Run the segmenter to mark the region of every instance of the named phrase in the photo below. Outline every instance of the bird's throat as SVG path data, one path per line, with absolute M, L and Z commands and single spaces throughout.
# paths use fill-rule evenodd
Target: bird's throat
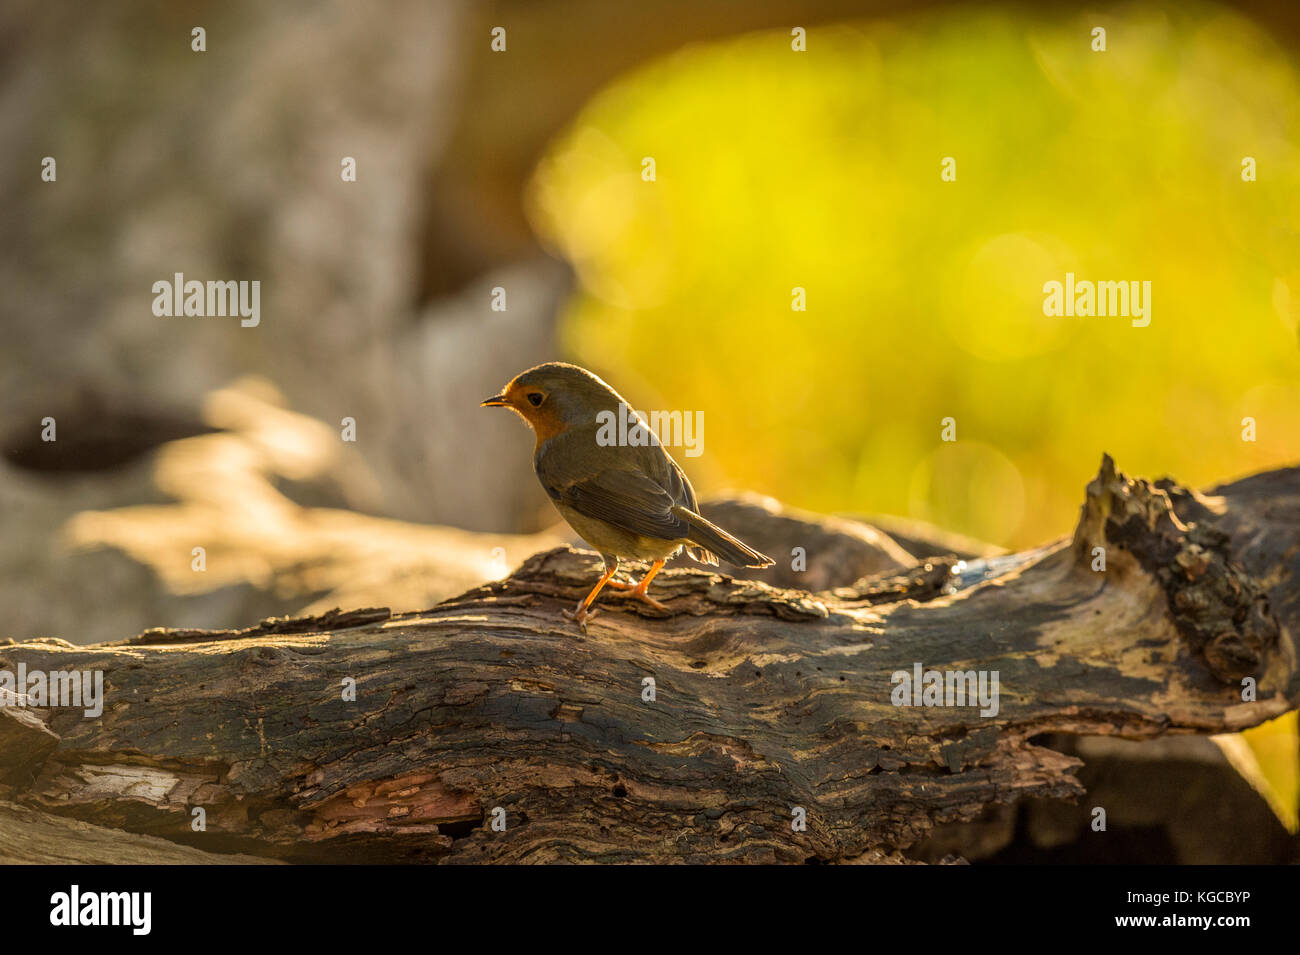
M 567 423 L 562 420 L 559 415 L 547 409 L 539 409 L 527 418 L 536 435 L 535 451 L 546 441 L 567 430 Z

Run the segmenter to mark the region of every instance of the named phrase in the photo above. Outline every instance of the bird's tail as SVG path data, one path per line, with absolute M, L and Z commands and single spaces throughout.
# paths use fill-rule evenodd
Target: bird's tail
M 678 506 L 673 509 L 674 513 L 687 522 L 690 527 L 689 541 L 703 549 L 703 552 L 687 548 L 692 557 L 704 563 L 715 564 L 718 558 L 739 567 L 764 567 L 772 565 L 774 561 L 765 555 L 754 550 L 721 528 L 713 524 L 700 515 L 684 507 Z

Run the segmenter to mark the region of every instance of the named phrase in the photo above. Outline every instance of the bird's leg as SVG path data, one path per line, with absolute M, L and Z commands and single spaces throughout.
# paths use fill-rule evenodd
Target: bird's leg
M 605 572 L 585 598 L 580 602 L 574 611 L 562 611 L 567 618 L 577 622 L 581 630 L 585 633 L 587 620 L 596 613 L 588 609 L 604 586 L 609 582 L 620 566 L 617 557 L 605 557 Z
M 640 582 L 633 587 L 629 588 L 629 595 L 657 609 L 664 611 L 669 610 L 664 604 L 649 596 L 647 592 L 649 584 L 665 563 L 664 558 L 655 561 Z

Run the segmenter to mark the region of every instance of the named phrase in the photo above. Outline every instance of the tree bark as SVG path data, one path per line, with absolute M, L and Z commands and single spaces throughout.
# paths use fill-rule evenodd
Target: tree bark
M 666 614 L 616 594 L 603 595 L 585 634 L 560 615 L 593 584 L 598 557 L 562 547 L 532 556 L 512 575 L 416 613 L 363 610 L 273 621 L 242 631 L 150 631 L 124 644 L 77 647 L 53 639 L 0 645 L 0 670 L 103 670 L 107 700 L 100 720 L 70 709 L 0 709 L 0 792 L 27 809 L 201 849 L 302 862 L 705 862 L 904 861 L 906 850 L 938 823 L 972 818 L 986 807 L 1032 796 L 1078 799 L 1077 760 L 1033 742 L 1045 732 L 1143 739 L 1167 733 L 1217 733 L 1251 727 L 1295 707 L 1300 693 L 1296 640 L 1300 626 L 1300 468 L 1265 473 L 1199 494 L 1171 483 L 1127 479 L 1106 459 L 1087 491 L 1075 536 L 1029 552 L 968 562 L 936 556 L 906 571 L 815 594 L 688 569 L 665 571 L 653 586 Z M 998 673 L 997 714 L 982 716 L 978 705 L 898 706 L 892 676 L 926 670 Z M 195 807 L 206 813 L 206 832 L 190 829 Z

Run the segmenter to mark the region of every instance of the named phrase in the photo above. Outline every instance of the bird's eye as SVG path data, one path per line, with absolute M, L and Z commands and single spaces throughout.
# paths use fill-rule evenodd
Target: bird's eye
M 527 393 L 527 399 L 533 407 L 537 407 L 541 405 L 544 399 L 544 395 L 537 392 Z

